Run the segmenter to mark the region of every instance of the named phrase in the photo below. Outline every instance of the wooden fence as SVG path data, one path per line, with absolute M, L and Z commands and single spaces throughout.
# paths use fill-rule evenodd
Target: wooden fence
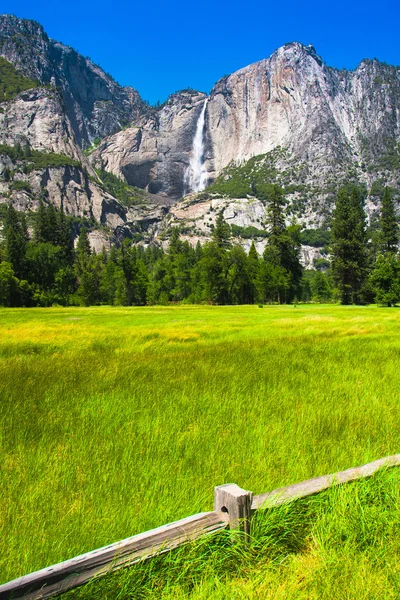
M 251 492 L 241 489 L 235 484 L 226 484 L 215 488 L 214 511 L 200 513 L 137 535 L 19 578 L 0 586 L 0 600 L 22 599 L 37 600 L 53 597 L 110 572 L 163 553 L 168 552 L 201 536 L 228 528 L 242 530 L 245 543 L 250 533 L 251 517 L 255 510 L 275 507 L 296 499 L 316 494 L 330 487 L 370 476 L 383 467 L 400 466 L 400 453 L 358 467 L 308 480 L 263 494 L 254 496 Z

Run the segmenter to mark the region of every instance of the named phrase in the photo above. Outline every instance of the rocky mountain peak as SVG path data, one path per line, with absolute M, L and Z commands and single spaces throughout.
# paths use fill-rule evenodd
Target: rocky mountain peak
M 49 39 L 41 24 L 36 21 L 18 18 L 17 16 L 10 14 L 0 15 L 0 28 L 3 35 L 13 36 L 17 34 L 25 35 L 29 35 L 33 37 L 39 37 L 47 41 Z
M 39 23 L 3 14 L 0 18 L 0 55 L 12 63 L 26 76 L 37 80 L 42 84 L 51 84 L 60 88 L 77 143 L 84 148 L 91 144 L 95 138 L 109 135 L 119 130 L 146 112 L 146 106 L 137 91 L 132 88 L 126 89 L 122 87 L 100 67 L 71 48 L 49 38 Z
M 378 192 L 384 184 L 400 190 L 400 69 L 373 59 L 364 59 L 354 71 L 335 69 L 325 65 L 313 46 L 294 41 L 277 49 L 271 56 L 225 76 L 216 83 L 209 95 L 189 89 L 173 93 L 161 107 L 147 107 L 134 88 L 123 88 L 97 65 L 68 46 L 50 39 L 39 24 L 3 14 L 0 18 L 0 56 L 13 63 L 20 73 L 49 86 L 43 92 L 25 91 L 0 110 L 0 142 L 11 146 L 27 142 L 34 149 L 68 155 L 83 168 L 70 167 L 62 172 L 45 174 L 64 187 L 73 215 L 84 211 L 99 216 L 100 221 L 128 230 L 140 211 L 142 224 L 151 221 L 153 233 L 171 203 L 177 205 L 160 226 L 165 232 L 174 220 L 188 230 L 207 233 L 215 210 L 223 209 L 226 218 L 236 227 L 262 227 L 263 201 L 254 197 L 256 184 L 277 183 L 283 187 L 290 201 L 290 212 L 308 227 L 318 226 L 330 218 L 337 187 L 345 181 L 357 182 L 369 192 L 368 209 L 371 215 L 379 200 Z M 143 198 L 151 194 L 157 208 L 156 215 L 146 220 L 144 205 L 123 208 L 102 190 L 98 173 L 109 173 L 114 191 L 121 185 L 144 189 Z M 196 171 L 204 174 L 203 182 L 215 184 L 201 196 L 195 194 L 189 174 L 196 158 Z M 38 190 L 42 184 L 56 204 L 60 202 L 59 185 L 41 181 L 30 172 L 29 186 Z M 88 149 L 88 159 L 82 155 L 81 148 Z M 135 197 L 136 192 L 131 189 L 127 196 Z M 25 168 L 20 160 L 15 168 Z

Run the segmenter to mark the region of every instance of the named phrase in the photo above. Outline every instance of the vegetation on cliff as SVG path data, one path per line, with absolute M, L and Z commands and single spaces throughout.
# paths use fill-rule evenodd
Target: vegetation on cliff
M 20 93 L 26 90 L 40 86 L 39 82 L 24 76 L 17 71 L 13 64 L 2 57 L 0 57 L 0 103 L 6 101 L 10 101 Z
M 124 181 L 113 174 L 103 169 L 97 169 L 96 172 L 102 183 L 102 187 L 119 201 L 123 206 L 128 207 L 140 204 L 146 204 L 147 193 L 143 190 L 129 185 Z
M 22 169 L 26 174 L 32 171 L 47 168 L 54 168 L 71 166 L 74 167 L 81 168 L 82 166 L 80 162 L 66 155 L 57 153 L 33 149 L 28 144 L 23 147 L 19 144 L 12 146 L 0 144 L 0 156 L 8 156 L 13 162 L 22 163 Z

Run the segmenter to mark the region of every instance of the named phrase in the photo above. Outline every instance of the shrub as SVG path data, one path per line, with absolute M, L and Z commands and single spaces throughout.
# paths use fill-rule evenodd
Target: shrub
M 302 245 L 306 245 L 319 248 L 329 245 L 330 241 L 330 231 L 323 229 L 306 229 L 301 232 L 300 237 Z
M 29 182 L 21 180 L 14 180 L 10 187 L 11 190 L 18 191 L 25 191 L 29 193 L 32 191 L 31 187 L 29 183 Z

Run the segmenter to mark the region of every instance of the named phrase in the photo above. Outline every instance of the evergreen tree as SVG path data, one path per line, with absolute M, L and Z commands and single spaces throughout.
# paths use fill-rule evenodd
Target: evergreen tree
M 330 299 L 332 294 L 330 286 L 329 281 L 326 275 L 320 271 L 315 271 L 313 277 L 311 281 L 312 299 L 318 302 L 325 302 Z
M 347 305 L 351 303 L 359 303 L 363 300 L 362 293 L 367 273 L 367 250 L 366 227 L 366 217 L 363 204 L 363 199 L 357 186 L 353 185 L 342 188 L 337 195 L 336 205 L 332 219 L 332 232 L 331 236 L 332 242 L 331 250 L 332 254 L 332 273 L 339 289 L 342 304 Z
M 90 243 L 87 231 L 85 227 L 82 227 L 79 236 L 76 248 L 75 268 L 77 276 L 79 277 L 82 275 L 90 261 L 91 251 Z
M 262 268 L 262 277 L 265 296 L 267 283 L 271 286 L 272 296 L 276 295 L 279 302 L 291 302 L 296 295 L 300 297 L 300 284 L 302 273 L 302 267 L 300 261 L 300 226 L 294 225 L 287 228 L 285 222 L 285 211 L 286 201 L 282 189 L 277 185 L 271 185 L 267 187 L 266 197 L 268 202 L 267 215 L 267 224 L 269 232 L 268 244 L 263 254 L 264 261 L 269 265 L 268 269 Z
M 148 282 L 148 274 L 144 263 L 142 259 L 138 258 L 137 248 L 134 246 L 129 246 L 129 241 L 125 240 L 121 247 L 121 265 L 125 280 L 126 303 L 128 306 L 135 305 L 144 305 L 146 302 Z
M 26 257 L 29 268 L 29 281 L 35 284 L 48 294 L 53 290 L 55 282 L 56 275 L 62 265 L 62 252 L 61 248 L 50 243 L 45 243 L 33 244 L 28 244 Z
M 65 305 L 70 305 L 70 299 L 73 295 L 76 289 L 76 279 L 73 267 L 71 266 L 66 266 L 59 269 L 55 275 L 54 288 L 53 298 L 58 304 Z
M 72 266 L 74 259 L 74 252 L 73 239 L 70 226 L 67 220 L 62 205 L 61 210 L 57 215 L 57 228 L 56 245 L 60 246 L 62 250 L 62 254 L 65 264 Z
M 9 307 L 18 305 L 18 286 L 19 282 L 14 273 L 11 263 L 5 261 L 0 263 L 0 306 Z
M 382 199 L 379 224 L 380 233 L 379 240 L 379 250 L 382 254 L 387 253 L 396 253 L 398 248 L 399 240 L 398 224 L 392 196 L 388 188 L 385 188 Z
M 47 213 L 47 208 L 43 202 L 40 198 L 38 209 L 35 215 L 34 226 L 34 241 L 37 243 L 45 243 L 50 241 L 51 235 L 48 224 Z
M 388 188 L 385 188 L 382 199 L 379 222 L 379 228 L 376 237 L 378 241 L 377 247 L 378 253 L 376 257 L 369 282 L 372 288 L 374 298 L 377 303 L 389 306 L 396 303 L 400 298 L 400 270 L 399 261 L 396 256 L 399 240 L 398 225 L 392 196 Z
M 222 210 L 220 211 L 217 216 L 215 225 L 212 231 L 212 240 L 217 247 L 222 248 L 229 248 L 230 244 L 231 231 L 229 226 L 224 219 Z
M 251 283 L 248 268 L 248 258 L 245 251 L 241 245 L 234 245 L 230 250 L 227 257 L 227 274 L 228 296 L 228 302 L 231 304 L 238 304 L 251 303 L 253 298 L 252 294 Z
M 371 275 L 371 281 L 375 294 L 375 301 L 379 304 L 384 304 L 389 307 L 396 303 L 400 300 L 400 261 L 392 251 L 378 256 L 376 263 Z
M 204 245 L 202 253 L 202 258 L 199 264 L 202 274 L 202 286 L 206 300 L 219 304 L 227 304 L 229 301 L 229 283 L 227 278 L 229 269 L 229 259 L 227 250 L 230 245 L 230 227 L 224 220 L 222 211 L 217 215 L 216 224 L 212 232 L 212 241 Z
M 104 267 L 101 274 L 100 281 L 100 290 L 102 302 L 111 305 L 115 304 L 116 298 L 116 291 L 119 286 L 119 279 L 121 278 L 122 270 L 117 263 L 118 257 L 117 249 L 113 246 L 112 246 L 104 264 L 104 259 L 102 259 Z
M 87 259 L 84 267 L 79 276 L 78 283 L 79 283 L 77 293 L 80 300 L 83 305 L 88 306 L 99 304 L 101 298 L 100 291 L 100 286 L 101 262 L 99 257 L 95 254 L 91 254 Z
M 5 258 L 11 265 L 15 276 L 19 279 L 23 279 L 26 274 L 26 252 L 27 244 L 29 239 L 27 229 L 25 215 L 19 216 L 12 205 L 9 205 L 7 209 L 4 225 L 5 241 Z
M 253 305 L 257 300 L 257 289 L 259 266 L 259 256 L 255 246 L 253 239 L 249 252 L 247 260 L 247 270 L 249 279 L 248 302 Z

